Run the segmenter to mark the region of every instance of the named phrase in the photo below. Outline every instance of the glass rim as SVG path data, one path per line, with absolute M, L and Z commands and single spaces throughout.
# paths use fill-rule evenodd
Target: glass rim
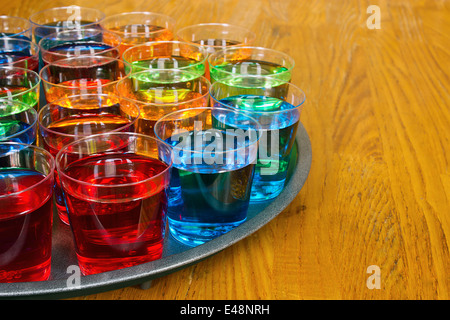
M 19 112 L 13 113 L 6 115 L 7 116 L 15 115 L 20 114 L 24 112 L 31 112 L 31 113 L 34 118 L 32 123 L 26 128 L 9 136 L 6 136 L 0 140 L 0 143 L 6 142 L 7 139 L 10 139 L 19 136 L 24 133 L 36 127 L 38 119 L 38 112 L 34 108 L 29 105 L 19 101 L 10 100 L 2 98 L 0 98 L 0 107 L 4 106 L 3 105 L 3 102 L 7 102 L 11 104 L 26 106 L 29 107 L 24 109 Z M 0 116 L 1 120 L 2 116 Z
M 4 64 L 0 64 L 0 66 L 14 66 L 25 61 L 28 61 L 34 59 L 38 60 L 39 58 L 40 50 L 39 46 L 35 43 L 29 40 L 17 38 L 5 37 L 0 37 L 0 42 L 11 41 L 18 42 L 22 42 L 31 45 L 29 46 L 35 49 L 33 54 L 25 58 L 16 61 L 3 63 Z M 0 46 L 3 47 L 1 44 Z
M 256 37 L 256 33 L 251 30 L 248 28 L 239 25 L 235 25 L 227 23 L 197 23 L 199 24 L 195 24 L 189 25 L 179 29 L 176 33 L 176 36 L 184 41 L 191 43 L 196 43 L 183 37 L 181 37 L 181 33 L 186 31 L 186 30 L 198 28 L 203 27 L 213 26 L 214 27 L 221 27 L 234 28 L 239 29 L 244 32 L 251 36 L 250 42 L 251 42 L 255 41 Z M 206 44 L 202 46 L 213 48 L 221 48 L 224 46 L 216 45 L 206 45 Z M 244 45 L 246 44 L 238 43 L 233 45 L 225 46 L 230 48 Z
M 31 28 L 32 29 L 30 21 L 24 18 L 17 16 L 0 15 L 0 21 L 4 21 L 10 19 L 10 20 L 14 20 L 21 21 L 27 24 L 28 27 L 24 30 L 17 33 L 11 34 L 13 35 L 8 35 L 8 37 L 12 37 L 12 38 L 26 33 L 29 32 L 31 32 Z
M 116 95 L 104 94 L 97 94 L 94 93 L 90 94 L 85 94 L 73 95 L 63 98 L 54 101 L 47 104 L 40 108 L 39 112 L 37 114 L 37 122 L 41 130 L 57 135 L 57 136 L 74 138 L 76 139 L 91 136 L 89 135 L 80 135 L 63 133 L 55 131 L 43 125 L 41 119 L 44 115 L 44 110 L 49 110 L 51 105 L 57 105 L 57 103 L 62 101 L 69 100 L 76 97 L 101 96 L 110 97 L 114 96 L 114 97 L 118 98 L 118 104 L 122 100 L 128 100 L 135 108 L 137 115 L 131 122 L 124 125 L 118 128 L 107 131 L 112 133 L 121 131 L 128 128 L 136 123 L 140 117 L 140 109 L 138 105 L 130 99 Z M 76 109 L 71 107 L 62 107 L 66 109 L 71 110 Z M 111 108 L 114 106 L 106 106 L 101 108 Z M 89 108 L 85 110 L 90 110 Z
M 103 20 L 105 19 L 105 13 L 98 9 L 94 8 L 79 6 L 61 6 L 59 7 L 55 7 L 42 10 L 39 11 L 34 13 L 29 16 L 29 20 L 32 25 L 34 25 L 47 28 L 56 29 L 61 28 L 61 26 L 51 26 L 44 24 L 35 22 L 33 19 L 34 19 L 39 15 L 50 12 L 61 11 L 65 10 L 64 11 L 69 15 L 70 14 L 66 11 L 69 9 L 73 9 L 75 7 L 79 8 L 86 11 L 87 10 L 89 11 L 98 13 L 101 18 L 98 20 L 84 24 L 82 24 L 79 26 L 84 27 L 97 24 Z
M 126 34 L 128 32 L 117 30 L 110 30 L 106 25 L 109 20 L 113 20 L 120 17 L 138 15 L 152 16 L 164 18 L 167 20 L 171 27 L 163 26 L 164 29 L 147 32 L 140 32 L 132 33 L 131 37 L 134 36 L 144 34 L 146 35 L 151 34 L 156 34 L 168 30 L 170 31 L 176 24 L 176 20 L 172 17 L 168 15 L 160 13 L 145 11 L 140 12 L 138 11 L 134 11 L 130 12 L 123 12 L 111 15 L 105 17 L 101 23 L 104 29 L 109 30 L 116 33 L 122 34 Z
M 109 132 L 87 136 L 72 142 L 62 147 L 55 157 L 55 164 L 58 174 L 59 174 L 70 180 L 83 185 L 105 188 L 128 187 L 137 185 L 148 182 L 166 174 L 171 170 L 173 163 L 174 158 L 172 149 L 168 144 L 153 137 L 147 135 L 134 132 Z M 65 150 L 77 144 L 84 143 L 90 139 L 95 139 L 101 137 L 108 136 L 111 135 L 116 136 L 120 135 L 129 136 L 133 136 L 137 138 L 143 138 L 153 140 L 158 144 L 162 144 L 170 153 L 170 163 L 166 163 L 162 159 L 161 161 L 167 164 L 167 168 L 166 168 L 158 174 L 140 181 L 129 183 L 124 183 L 111 185 L 97 184 L 87 182 L 68 176 L 62 169 L 60 165 L 61 157 L 65 154 Z M 88 154 L 85 156 L 89 156 L 93 154 Z
M 125 78 L 130 75 L 132 71 L 131 66 L 128 62 L 121 60 L 123 59 L 109 57 L 105 56 L 85 55 L 78 56 L 74 56 L 66 59 L 57 60 L 44 66 L 40 70 L 39 75 L 42 82 L 55 87 L 64 88 L 68 88 L 73 89 L 73 86 L 66 85 L 62 85 L 59 83 L 54 83 L 47 80 L 41 75 L 52 66 L 57 66 L 69 68 L 74 68 L 86 67 L 84 66 L 70 66 L 58 65 L 70 60 L 83 59 L 88 59 L 88 58 L 109 60 L 109 62 L 116 61 L 124 64 L 124 66 L 128 66 L 129 70 L 130 71 L 126 72 L 126 68 L 124 68 L 125 74 L 121 79 L 113 80 L 105 84 L 99 85 L 89 85 L 81 87 L 83 88 L 102 88 L 111 85 L 116 85 L 117 82 Z M 104 64 L 103 62 L 99 64 L 95 64 L 94 66 L 100 66 Z
M 216 69 L 216 66 L 212 64 L 212 60 L 219 57 L 227 54 L 227 51 L 234 51 L 246 49 L 261 51 L 265 51 L 267 52 L 274 53 L 283 57 L 290 62 L 290 66 L 287 70 L 272 76 L 274 76 L 286 73 L 291 72 L 295 66 L 295 61 L 293 57 L 284 52 L 275 49 L 258 46 L 249 46 L 245 45 L 243 46 L 227 47 L 220 49 L 209 55 L 208 60 L 209 66 Z M 228 73 L 229 74 L 234 74 L 227 71 L 220 70 L 220 72 Z
M 116 89 L 118 93 L 118 95 L 122 96 L 119 89 L 120 84 L 128 80 L 132 81 L 131 79 L 133 75 L 147 73 L 155 71 L 158 72 L 181 72 L 185 74 L 191 75 L 194 77 L 190 80 L 182 81 L 179 82 L 185 82 L 198 80 L 207 85 L 207 89 L 205 93 L 198 97 L 185 101 L 177 103 L 178 102 L 170 103 L 161 103 L 145 102 L 140 100 L 129 98 L 130 100 L 138 103 L 145 106 L 149 106 L 168 107 L 190 103 L 206 98 L 210 95 L 210 90 L 211 84 L 209 80 L 205 77 L 192 72 L 187 71 L 184 69 L 177 69 L 174 68 L 170 69 L 151 69 L 139 71 L 137 72 L 133 72 L 126 77 L 118 81 L 116 85 Z
M 21 96 L 34 90 L 39 87 L 41 82 L 41 78 L 38 73 L 30 69 L 23 68 L 14 66 L 15 65 L 0 65 L 0 71 L 2 70 L 11 69 L 15 69 L 20 71 L 24 73 L 29 73 L 36 77 L 38 80 L 36 84 L 35 84 L 30 88 L 24 91 L 20 92 L 16 94 L 12 94 L 11 96 L 1 97 L 0 99 L 5 99 L 5 98 Z
M 229 77 L 213 83 L 210 88 L 210 97 L 216 102 L 225 107 L 237 110 L 241 110 L 246 113 L 263 114 L 267 115 L 276 114 L 287 112 L 303 107 L 306 100 L 306 96 L 303 90 L 296 85 L 288 81 L 279 80 L 273 77 L 269 76 L 246 75 L 239 76 Z M 292 88 L 298 92 L 298 96 L 300 97 L 300 101 L 294 105 L 294 104 L 287 102 L 293 106 L 292 108 L 281 110 L 268 111 L 250 110 L 235 108 L 221 102 L 213 93 L 217 86 L 230 86 L 223 82 L 229 79 L 238 79 L 240 78 L 259 78 L 266 79 L 270 81 L 276 81 L 276 85 L 286 85 Z M 267 89 L 258 85 L 254 87 L 242 88 L 245 89 Z M 269 95 L 265 97 L 270 97 Z
M 144 43 L 135 45 L 125 50 L 122 55 L 122 59 L 127 62 L 131 64 L 133 63 L 126 60 L 125 59 L 125 54 L 138 49 L 149 46 L 154 45 L 165 44 L 169 43 L 174 44 L 180 44 L 187 45 L 198 48 L 200 52 L 204 55 L 204 58 L 196 63 L 192 65 L 190 65 L 186 67 L 182 67 L 176 68 L 180 70 L 187 69 L 190 67 L 202 64 L 206 62 L 208 58 L 208 54 L 207 51 L 204 46 L 194 43 L 181 40 L 166 40 L 162 41 L 151 41 Z M 151 70 L 155 70 L 153 69 L 148 69 Z M 145 69 L 142 70 L 145 71 Z
M 220 107 L 199 107 L 197 108 L 192 108 L 177 110 L 163 116 L 155 123 L 153 131 L 155 135 L 160 141 L 165 142 L 160 136 L 157 132 L 156 128 L 162 125 L 165 122 L 184 121 L 180 118 L 176 118 L 172 120 L 165 120 L 168 118 L 173 116 L 178 113 L 182 113 L 188 111 L 198 111 L 202 110 L 204 111 L 209 110 L 211 113 L 215 110 L 224 111 L 228 113 L 240 113 L 242 114 L 255 124 L 256 128 L 247 128 L 247 130 L 254 130 L 257 136 L 255 140 L 250 142 L 249 144 L 242 147 L 225 150 L 218 152 L 213 153 L 218 155 L 235 152 L 251 148 L 258 143 L 261 137 L 262 126 L 257 120 L 246 113 L 241 111 L 237 109 L 233 109 Z M 203 154 L 203 151 L 198 151 L 194 148 L 189 150 L 190 153 L 195 154 Z M 168 145 L 175 150 L 182 150 L 182 148 Z M 212 128 L 210 129 L 203 129 L 201 131 L 214 129 Z M 241 127 L 237 129 L 242 129 Z
M 0 195 L 0 198 L 5 198 L 11 196 L 16 196 L 22 193 L 27 192 L 36 187 L 41 185 L 52 177 L 54 177 L 54 174 L 56 166 L 56 162 L 54 157 L 46 150 L 40 147 L 28 144 L 21 143 L 15 142 L 4 142 L 0 141 L 0 145 L 10 145 L 23 146 L 19 149 L 15 149 L 13 150 L 19 152 L 22 150 L 28 148 L 36 150 L 45 155 L 47 159 L 50 163 L 48 174 L 45 174 L 45 178 L 41 180 L 35 184 L 23 190 L 16 192 L 4 195 Z M 6 153 L 5 156 L 6 156 L 10 153 Z M 0 154 L 0 157 L 2 157 L 2 154 Z M 53 184 L 52 187 L 53 190 Z
M 64 30 L 57 34 L 53 33 L 45 36 L 39 41 L 38 45 L 41 51 L 43 60 L 46 53 L 53 55 L 51 56 L 64 57 L 60 60 L 67 58 L 73 57 L 77 57 L 76 55 L 68 57 L 67 55 L 61 53 L 49 51 L 54 47 L 48 48 L 50 49 L 45 49 L 42 44 L 43 43 L 53 37 L 54 40 L 57 41 L 59 34 L 68 34 L 72 32 L 83 31 L 94 31 L 100 33 L 107 33 L 115 37 L 118 43 L 110 48 L 102 50 L 94 54 L 95 56 L 107 52 L 115 50 L 119 51 L 119 60 L 120 56 L 119 48 L 122 43 L 122 39 L 120 36 L 113 32 L 106 30 L 91 28 L 84 28 L 80 29 L 72 29 Z M 85 41 L 81 43 L 100 43 L 95 41 Z M 73 41 L 83 40 L 82 38 L 77 40 L 67 40 L 67 44 Z M 61 42 L 66 43 L 64 39 L 61 39 Z M 53 62 L 46 62 L 51 64 Z M 81 56 L 86 56 L 85 54 Z M 91 55 L 93 54 L 88 54 Z

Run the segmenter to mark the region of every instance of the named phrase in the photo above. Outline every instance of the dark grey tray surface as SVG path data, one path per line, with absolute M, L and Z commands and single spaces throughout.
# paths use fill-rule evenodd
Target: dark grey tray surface
M 310 140 L 304 127 L 300 123 L 293 152 L 293 156 L 289 170 L 289 179 L 285 188 L 279 196 L 271 201 L 250 204 L 247 221 L 229 232 L 219 237 L 197 247 L 188 247 L 173 239 L 169 233 L 166 237 L 163 254 L 161 259 L 128 268 L 86 276 L 81 276 L 79 283 L 72 281 L 73 271 L 68 267 L 77 265 L 73 242 L 69 227 L 61 223 L 57 217 L 54 218 L 54 225 L 52 255 L 52 268 L 51 277 L 48 281 L 13 283 L 0 283 L 0 299 L 61 299 L 97 293 L 145 283 L 197 263 L 221 251 L 255 232 L 278 215 L 292 202 L 303 186 L 309 173 L 312 158 Z

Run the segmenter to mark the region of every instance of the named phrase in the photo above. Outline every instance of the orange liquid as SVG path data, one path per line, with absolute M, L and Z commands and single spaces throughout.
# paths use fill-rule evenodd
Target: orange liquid
M 134 100 L 140 101 L 138 105 L 140 109 L 140 117 L 137 122 L 137 132 L 148 135 L 154 136 L 154 126 L 158 120 L 165 115 L 174 111 L 185 109 L 206 107 L 208 104 L 208 98 L 203 95 L 203 94 L 186 89 L 166 89 L 161 91 L 155 90 L 141 90 L 134 92 L 127 92 L 126 96 Z
M 113 27 L 109 28 L 109 31 L 115 32 L 121 37 L 123 42 L 120 47 L 120 57 L 123 53 L 126 49 L 138 44 L 142 44 L 147 42 L 160 41 L 164 41 L 173 40 L 173 35 L 172 31 L 162 27 L 151 25 L 129 25 L 127 26 Z
M 57 86 L 47 87 L 45 92 L 45 96 L 48 103 L 64 98 L 75 95 L 86 94 L 115 94 L 115 89 L 116 81 L 109 80 L 105 79 L 76 79 L 74 80 L 66 81 L 58 84 Z

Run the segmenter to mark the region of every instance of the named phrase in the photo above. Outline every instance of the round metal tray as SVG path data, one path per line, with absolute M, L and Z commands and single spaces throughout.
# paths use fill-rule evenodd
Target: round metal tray
M 300 191 L 306 180 L 310 169 L 312 156 L 309 137 L 301 122 L 298 128 L 289 170 L 287 185 L 281 194 L 273 200 L 250 205 L 247 221 L 238 227 L 223 235 L 197 247 L 188 247 L 178 242 L 168 234 L 165 240 L 163 255 L 161 259 L 135 266 L 88 276 L 81 276 L 79 286 L 71 280 L 72 271 L 68 266 L 77 265 L 76 257 L 70 227 L 62 224 L 57 217 L 54 218 L 52 256 L 52 268 L 50 280 L 45 281 L 9 283 L 0 283 L 0 299 L 62 299 L 112 290 L 139 284 L 145 284 L 152 280 L 190 266 L 215 254 L 243 239 L 256 231 L 273 219 L 287 207 Z

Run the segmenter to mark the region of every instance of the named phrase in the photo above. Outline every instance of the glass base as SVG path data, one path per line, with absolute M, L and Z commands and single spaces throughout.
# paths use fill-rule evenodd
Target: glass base
M 0 283 L 26 282 L 42 281 L 46 281 L 50 278 L 51 270 L 51 259 L 47 259 L 47 260 L 38 265 L 24 268 L 17 270 L 0 270 Z
M 173 237 L 178 241 L 186 245 L 191 246 L 197 246 L 209 241 L 230 231 L 244 222 L 246 219 L 231 223 L 206 223 L 186 222 L 182 222 L 168 218 L 168 223 L 170 232 Z
M 283 191 L 285 184 L 285 179 L 276 181 L 267 181 L 259 180 L 255 178 L 252 186 L 250 198 L 250 202 L 260 202 L 274 199 Z
M 70 225 L 68 217 L 68 213 L 67 212 L 66 207 L 62 207 L 58 205 L 56 205 L 57 209 L 58 216 L 61 222 L 62 222 L 67 225 Z
M 83 275 L 89 275 L 112 271 L 145 263 L 159 259 L 162 257 L 163 247 L 163 241 L 160 241 L 152 246 L 151 248 L 147 248 L 147 253 L 144 255 L 140 255 L 124 257 L 110 258 L 92 258 L 80 256 L 77 252 L 77 258 L 80 269 Z

